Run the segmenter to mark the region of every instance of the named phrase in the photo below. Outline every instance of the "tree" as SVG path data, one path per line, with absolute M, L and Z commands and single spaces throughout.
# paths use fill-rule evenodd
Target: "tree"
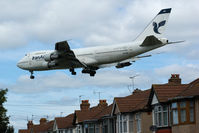
M 7 110 L 4 108 L 3 103 L 4 103 L 8 100 L 7 99 L 5 95 L 7 94 L 8 90 L 9 89 L 2 90 L 4 89 L 0 89 L 0 133 L 5 133 L 8 127 L 9 121 L 9 117 L 6 116 L 6 114 Z
M 7 133 L 14 133 L 14 130 L 13 126 L 8 126 L 6 132 Z

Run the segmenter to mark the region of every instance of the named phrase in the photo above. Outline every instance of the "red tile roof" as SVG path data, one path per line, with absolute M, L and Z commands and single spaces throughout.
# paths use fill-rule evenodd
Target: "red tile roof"
M 48 131 L 52 131 L 54 122 L 54 120 L 52 121 L 50 121 L 43 124 L 35 125 L 33 127 L 32 131 L 35 133 L 42 133 Z
M 20 133 L 30 133 L 30 130 L 26 129 L 21 129 L 17 132 Z
M 93 119 L 98 119 L 98 120 L 102 118 L 102 117 L 109 116 L 111 115 L 113 104 L 112 104 L 108 106 L 107 105 L 104 109 L 103 107 L 103 110 L 100 110 L 96 115 L 91 118 Z
M 152 87 L 152 91 L 153 89 L 157 97 L 159 102 L 167 102 L 168 100 L 177 96 L 189 86 L 186 84 L 153 84 Z
M 78 124 L 79 123 L 86 121 L 89 121 L 96 120 L 105 114 L 101 113 L 106 110 L 107 111 L 103 113 L 106 113 L 108 111 L 108 107 L 110 106 L 105 105 L 103 106 L 99 105 L 94 107 L 93 107 L 87 110 L 76 110 L 75 112 L 75 116 L 77 120 Z
M 116 104 L 117 104 L 118 107 L 120 112 L 131 112 L 140 110 L 145 109 L 146 109 L 147 104 L 150 92 L 150 88 L 149 90 L 141 91 L 134 93 L 133 94 L 126 97 L 122 97 L 116 98 L 114 99 Z
M 71 114 L 65 117 L 56 117 L 55 119 L 58 129 L 65 129 L 73 127 L 73 122 L 74 114 Z
M 180 98 L 180 96 L 184 97 L 195 96 L 199 96 L 199 78 L 195 80 L 189 84 L 187 88 L 178 95 Z

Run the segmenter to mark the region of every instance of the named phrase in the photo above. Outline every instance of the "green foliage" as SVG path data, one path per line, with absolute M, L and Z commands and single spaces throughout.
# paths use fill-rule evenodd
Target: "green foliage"
M 0 90 L 0 133 L 5 133 L 8 127 L 9 121 L 9 117 L 6 116 L 6 114 L 7 110 L 4 108 L 3 103 L 4 103 L 8 100 L 7 99 L 5 95 L 7 94 L 8 90 L 9 89 L 2 90 L 1 88 Z
M 6 133 L 14 133 L 14 130 L 13 126 L 8 126 Z

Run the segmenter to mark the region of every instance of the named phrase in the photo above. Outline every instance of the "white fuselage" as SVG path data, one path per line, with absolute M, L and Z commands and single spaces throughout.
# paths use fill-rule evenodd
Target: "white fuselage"
M 129 42 L 131 43 L 126 43 L 118 45 L 102 46 L 93 47 L 76 49 L 72 49 L 77 59 L 82 63 L 88 66 L 95 66 L 100 68 L 102 66 L 106 64 L 119 63 L 125 60 L 127 60 L 136 56 L 142 54 L 151 50 L 165 45 L 163 44 L 159 45 L 155 45 L 144 47 L 140 46 L 142 42 Z M 59 62 L 63 62 L 63 65 L 57 66 L 59 67 L 49 68 L 47 64 L 48 63 L 44 58 L 45 55 L 55 52 L 55 50 L 47 50 L 45 51 L 39 51 L 33 52 L 28 54 L 18 62 L 17 66 L 25 70 L 34 71 L 38 71 L 56 69 L 68 69 L 69 67 L 65 62 L 64 64 L 65 60 Z

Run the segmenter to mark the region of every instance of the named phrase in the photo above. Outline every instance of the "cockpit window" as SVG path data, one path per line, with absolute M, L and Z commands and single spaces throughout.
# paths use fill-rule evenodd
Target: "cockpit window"
M 27 54 L 24 55 L 27 56 Z

